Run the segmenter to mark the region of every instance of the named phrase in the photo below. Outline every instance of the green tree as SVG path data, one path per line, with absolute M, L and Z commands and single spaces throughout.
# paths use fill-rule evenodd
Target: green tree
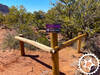
M 87 32 L 91 35 L 100 30 L 99 21 L 99 19 L 98 21 L 100 14 L 99 16 L 100 9 L 99 11 L 100 7 L 100 0 L 60 0 L 55 4 L 53 4 L 56 11 L 57 10 L 59 13 L 60 19 L 62 23 L 61 23 L 63 27 L 63 29 L 62 29 L 64 34 L 67 34 L 67 37 L 72 38 L 73 36 L 74 34 L 74 36 L 78 34 L 76 33 L 80 31 L 85 32 Z
M 2 13 L 0 13 L 0 26 L 2 26 L 4 21 L 4 17 Z
M 43 29 L 44 27 L 44 26 L 45 20 L 44 22 L 45 16 L 45 12 L 39 11 L 37 12 L 36 10 L 33 14 L 33 25 L 39 29 Z

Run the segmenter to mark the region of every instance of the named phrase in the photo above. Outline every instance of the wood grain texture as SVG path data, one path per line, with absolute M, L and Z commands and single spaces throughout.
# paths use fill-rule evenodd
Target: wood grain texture
M 59 75 L 59 53 L 57 51 L 56 53 L 52 53 L 52 75 Z M 55 47 L 58 46 L 58 37 L 57 33 L 50 33 L 51 45 L 51 46 L 55 51 Z
M 20 44 L 21 56 L 24 56 L 25 54 L 24 46 L 24 42 L 23 41 L 19 41 L 20 43 Z M 23 34 L 19 34 L 20 37 L 24 37 Z
M 53 52 L 53 48 L 47 46 L 42 44 L 35 41 L 24 38 L 23 37 L 15 36 L 15 40 L 16 39 L 20 41 L 22 41 L 29 44 L 41 49 L 42 50 L 49 52 Z

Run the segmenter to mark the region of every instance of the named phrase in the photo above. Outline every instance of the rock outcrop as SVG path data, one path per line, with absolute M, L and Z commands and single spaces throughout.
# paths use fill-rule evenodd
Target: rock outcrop
M 9 13 L 9 9 L 8 6 L 0 4 L 0 12 L 4 14 L 5 14 Z

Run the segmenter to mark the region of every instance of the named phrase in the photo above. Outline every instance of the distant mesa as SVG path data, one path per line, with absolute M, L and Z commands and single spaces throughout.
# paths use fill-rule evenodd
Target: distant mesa
M 10 13 L 9 12 L 9 7 L 5 5 L 1 4 L 0 5 L 0 12 L 4 14 Z

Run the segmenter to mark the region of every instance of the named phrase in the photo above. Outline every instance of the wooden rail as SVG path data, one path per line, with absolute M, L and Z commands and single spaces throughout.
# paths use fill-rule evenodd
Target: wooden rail
M 86 36 L 87 36 L 86 32 L 85 34 L 78 34 L 78 36 L 61 44 L 62 45 L 58 46 L 58 38 L 57 33 L 50 33 L 51 43 L 51 47 L 49 47 L 45 45 L 39 43 L 35 41 L 24 38 L 23 37 L 22 35 L 18 36 L 15 36 L 15 39 L 19 40 L 20 42 L 21 54 L 22 56 L 25 55 L 24 48 L 24 42 L 39 48 L 45 51 L 50 52 L 52 56 L 51 55 L 52 63 L 52 75 L 60 75 L 59 70 L 59 52 L 58 54 L 59 51 L 67 46 L 68 46 L 77 40 L 78 40 L 77 46 L 78 50 L 78 53 L 80 53 L 81 43 L 81 38 L 85 37 Z
M 18 40 L 29 44 L 39 48 L 45 51 L 49 52 L 53 52 L 53 48 L 47 46 L 39 43 L 35 41 L 24 38 L 23 37 L 15 36 L 15 40 L 16 38 Z
M 56 46 L 55 49 L 57 51 L 59 51 L 67 46 L 68 46 L 77 40 L 78 40 L 86 36 L 87 34 L 86 33 L 84 34 L 78 35 L 78 36 L 74 38 L 63 43 L 59 46 Z

